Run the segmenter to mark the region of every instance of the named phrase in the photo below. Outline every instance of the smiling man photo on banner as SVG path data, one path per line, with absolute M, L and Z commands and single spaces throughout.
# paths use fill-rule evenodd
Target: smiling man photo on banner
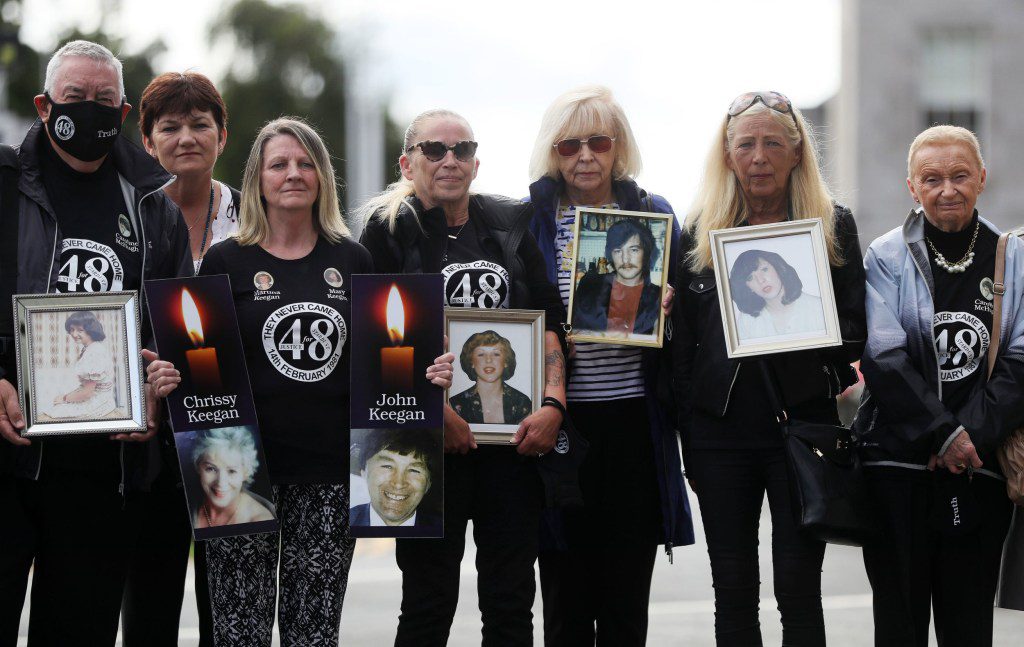
M 360 476 L 365 480 L 370 502 L 352 506 L 350 521 L 351 526 L 392 527 L 387 536 L 435 536 L 440 534 L 443 518 L 421 505 L 430 491 L 435 478 L 439 478 L 442 442 L 440 430 L 422 429 L 375 429 L 368 432 L 360 450 L 361 465 Z M 398 533 L 392 532 L 396 527 L 408 528 Z
M 4 146 L 2 158 L 17 159 L 18 196 L 3 196 L 0 238 L 17 245 L 4 246 L 0 266 L 17 268 L 16 284 L 3 276 L 1 302 L 10 304 L 10 294 L 89 293 L 140 289 L 144 279 L 192 275 L 187 229 L 177 207 L 160 191 L 175 179 L 142 149 L 120 135 L 122 121 L 132 107 L 126 101 L 121 62 L 105 47 L 86 41 L 72 41 L 58 50 L 48 62 L 42 92 L 33 98 L 38 117 L 16 152 Z M 32 644 L 114 644 L 125 577 L 131 551 L 126 549 L 137 527 L 134 495 L 150 472 L 149 433 L 38 439 L 21 438 L 24 422 L 11 376 L 0 369 L 0 468 L 0 506 L 4 511 L 4 530 L 0 535 L 0 644 L 16 643 L 29 573 L 33 572 L 29 639 Z M 10 368 L 14 347 L 3 343 L 3 367 Z M 147 316 L 143 318 L 143 344 L 150 336 Z M 88 593 L 75 584 L 88 581 Z M 14 332 L 0 329 L 0 337 Z

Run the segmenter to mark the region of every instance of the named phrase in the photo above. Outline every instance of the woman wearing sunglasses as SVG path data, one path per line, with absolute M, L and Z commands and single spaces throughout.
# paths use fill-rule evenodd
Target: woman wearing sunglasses
M 783 625 L 783 644 L 797 646 L 826 644 L 820 594 L 820 580 L 825 544 L 803 534 L 795 525 L 781 431 L 770 406 L 760 362 L 766 362 L 792 418 L 838 424 L 836 396 L 857 380 L 850 363 L 858 358 L 865 344 L 865 279 L 856 227 L 850 211 L 834 202 L 820 172 L 813 138 L 802 116 L 785 96 L 774 92 L 753 92 L 737 96 L 725 115 L 706 161 L 702 185 L 683 232 L 677 263 L 673 345 L 674 378 L 687 476 L 700 504 L 714 581 L 717 645 L 749 647 L 762 644 L 759 625 L 758 521 L 766 491 L 771 512 L 774 588 Z M 710 230 L 819 217 L 823 222 L 843 345 L 835 348 L 784 353 L 743 361 L 727 358 L 709 239 Z
M 569 415 L 590 446 L 580 472 L 584 509 L 548 512 L 542 530 L 540 568 L 547 645 L 586 644 L 642 645 L 646 642 L 649 590 L 658 544 L 664 544 L 669 555 L 673 546 L 693 544 L 693 529 L 679 462 L 670 393 L 658 394 L 658 385 L 668 385 L 667 373 L 659 381 L 658 368 L 664 366 L 662 350 L 597 343 L 576 343 L 567 391 Z M 573 231 L 577 207 L 602 207 L 636 211 L 673 212 L 665 199 L 642 190 L 631 178 L 640 171 L 640 153 L 623 110 L 606 87 L 588 85 L 560 95 L 546 111 L 530 162 L 532 216 L 530 226 L 544 257 L 544 270 L 567 305 L 573 282 Z M 673 241 L 679 230 L 673 221 Z
M 545 358 L 546 382 L 544 404 L 523 419 L 509 446 L 477 446 L 467 423 L 449 405 L 445 405 L 445 480 L 444 539 L 397 539 L 396 557 L 403 574 L 403 596 L 396 645 L 421 647 L 446 644 L 456 607 L 467 523 L 472 518 L 477 551 L 479 601 L 483 622 L 483 646 L 533 645 L 532 607 L 535 595 L 534 562 L 537 556 L 537 530 L 544 495 L 535 459 L 552 449 L 563 418 L 565 372 L 560 323 L 566 318 L 560 298 L 544 272 L 543 260 L 527 227 L 529 208 L 517 200 L 468 192 L 479 165 L 472 130 L 464 118 L 447 110 L 433 110 L 420 115 L 408 126 L 399 162 L 403 178 L 361 208 L 366 224 L 361 241 L 373 255 L 377 271 L 395 273 L 440 272 L 444 277 L 444 296 L 447 307 L 540 309 L 546 311 Z

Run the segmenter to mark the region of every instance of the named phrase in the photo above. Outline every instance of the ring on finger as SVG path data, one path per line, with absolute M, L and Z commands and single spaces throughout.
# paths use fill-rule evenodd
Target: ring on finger
M 961 469 L 965 469 L 966 467 L 966 465 L 965 464 L 961 462 L 956 465 L 957 468 Z

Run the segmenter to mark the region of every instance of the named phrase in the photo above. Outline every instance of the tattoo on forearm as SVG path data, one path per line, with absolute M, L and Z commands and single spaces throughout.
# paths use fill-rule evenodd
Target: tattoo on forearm
M 555 350 L 545 355 L 546 377 L 546 384 L 550 386 L 561 386 L 565 378 L 565 365 L 564 356 L 561 350 Z

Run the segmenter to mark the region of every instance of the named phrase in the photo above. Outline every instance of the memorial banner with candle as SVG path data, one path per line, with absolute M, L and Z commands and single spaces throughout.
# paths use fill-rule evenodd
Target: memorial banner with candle
M 196 540 L 274 531 L 278 529 L 270 482 L 262 446 L 229 279 L 226 275 L 146 281 L 146 294 L 158 353 L 161 360 L 170 361 L 181 373 L 181 383 L 165 400 L 175 440 L 194 536 Z
M 353 537 L 443 537 L 443 391 L 425 379 L 426 370 L 443 351 L 443 276 L 419 273 L 415 275 L 353 275 L 352 280 L 351 408 L 350 529 Z

